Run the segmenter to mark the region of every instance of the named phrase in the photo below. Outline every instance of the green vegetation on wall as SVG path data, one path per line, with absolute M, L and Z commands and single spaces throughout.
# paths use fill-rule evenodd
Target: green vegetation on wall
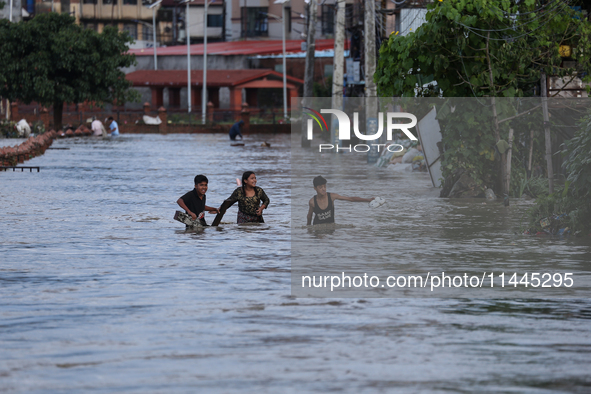
M 519 2 L 491 0 L 448 0 L 429 4 L 425 23 L 416 30 L 404 36 L 393 33 L 381 48 L 375 79 L 379 96 L 421 97 L 475 97 L 473 108 L 463 110 L 465 122 L 483 125 L 470 131 L 448 124 L 442 131 L 445 153 L 442 160 L 443 176 L 448 177 L 457 169 L 466 170 L 477 183 L 495 187 L 498 193 L 506 170 L 504 153 L 495 148 L 508 140 L 508 131 L 511 126 L 515 131 L 514 141 L 529 141 L 530 137 L 520 132 L 519 119 L 497 125 L 492 116 L 481 114 L 478 106 L 499 106 L 495 102 L 496 98 L 539 96 L 541 73 L 567 78 L 581 76 L 584 81 L 591 81 L 591 23 L 567 4 L 559 0 L 546 2 L 529 0 Z M 537 135 L 534 139 L 534 158 L 541 160 L 544 151 L 543 138 Z M 513 145 L 514 160 L 512 168 L 523 168 L 523 156 L 519 145 Z M 504 109 L 508 117 L 520 112 L 519 108 Z M 568 58 L 561 57 L 560 47 L 568 46 L 571 54 L 561 53 Z

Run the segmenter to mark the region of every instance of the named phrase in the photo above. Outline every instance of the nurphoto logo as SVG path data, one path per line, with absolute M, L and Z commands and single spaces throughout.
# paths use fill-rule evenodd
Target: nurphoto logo
M 386 149 L 391 152 L 398 152 L 402 150 L 404 146 L 397 144 L 388 144 L 380 143 L 343 146 L 341 142 L 351 140 L 351 122 L 349 117 L 345 112 L 335 109 L 321 109 L 320 112 L 308 107 L 303 107 L 307 111 L 303 113 L 310 117 L 307 121 L 307 140 L 313 140 L 313 134 L 314 120 L 322 131 L 329 130 L 327 123 L 322 114 L 332 114 L 336 117 L 338 124 L 338 142 L 333 144 L 319 144 L 319 152 L 334 150 L 339 151 L 359 152 L 362 153 L 377 148 L 378 152 L 382 149 Z M 393 131 L 402 131 L 410 140 L 418 140 L 409 129 L 415 127 L 417 123 L 417 117 L 411 113 L 399 112 L 387 112 L 385 116 L 386 120 L 386 140 L 393 141 Z M 359 129 L 359 112 L 353 112 L 353 132 L 358 139 L 364 141 L 379 141 L 384 131 L 384 113 L 380 112 L 377 119 L 373 118 L 369 119 L 367 123 L 367 134 L 363 134 Z M 394 120 L 410 120 L 410 122 L 402 123 L 395 123 Z

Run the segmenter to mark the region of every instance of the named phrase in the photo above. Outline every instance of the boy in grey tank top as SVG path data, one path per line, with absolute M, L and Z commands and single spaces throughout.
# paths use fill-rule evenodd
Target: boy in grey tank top
M 307 217 L 307 225 L 316 224 L 334 223 L 334 200 L 343 200 L 353 202 L 370 202 L 376 197 L 370 198 L 352 197 L 344 196 L 334 193 L 327 193 L 326 188 L 327 180 L 321 176 L 316 176 L 313 181 L 314 188 L 317 195 L 310 199 L 309 204 L 309 209 Z M 313 215 L 315 220 L 312 222 Z

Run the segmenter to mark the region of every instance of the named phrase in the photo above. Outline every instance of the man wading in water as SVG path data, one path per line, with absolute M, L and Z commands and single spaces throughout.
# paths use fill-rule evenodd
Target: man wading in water
M 309 200 L 309 211 L 307 217 L 307 225 L 314 224 L 314 225 L 319 224 L 334 223 L 334 200 L 343 200 L 353 202 L 371 202 L 374 198 L 349 197 L 327 192 L 326 189 L 327 180 L 321 176 L 316 176 L 313 181 L 314 188 L 317 194 Z M 312 224 L 312 217 L 314 213 L 314 219 Z

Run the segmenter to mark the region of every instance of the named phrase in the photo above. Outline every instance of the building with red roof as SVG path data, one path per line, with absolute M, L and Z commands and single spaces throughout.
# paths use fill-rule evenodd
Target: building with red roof
M 221 85 L 215 90 L 209 89 L 217 83 L 211 79 L 219 73 L 224 73 L 237 81 L 247 72 L 255 78 L 266 78 L 264 89 L 282 88 L 282 82 L 280 86 L 275 86 L 278 82 L 277 77 L 282 81 L 283 66 L 282 41 L 274 40 L 220 42 L 207 44 L 208 72 L 208 96 L 216 108 L 238 108 L 244 100 L 252 106 L 257 102 L 261 104 L 263 100 L 256 99 L 259 90 L 253 91 L 254 87 L 238 87 L 239 83 L 230 85 Z M 170 78 L 183 78 L 183 82 L 177 84 L 158 87 L 136 82 L 139 76 L 147 81 L 148 76 L 153 74 L 137 73 L 141 71 L 154 71 L 154 48 L 133 49 L 129 51 L 136 56 L 137 66 L 129 69 L 129 79 L 134 81 L 135 88 L 150 87 L 150 92 L 144 91 L 143 100 L 158 106 L 162 105 L 173 108 L 178 107 L 181 94 L 183 98 L 181 104 L 185 105 L 187 100 L 186 96 L 187 60 L 187 46 L 173 46 L 175 47 L 157 48 L 158 71 L 164 70 L 178 72 L 170 74 Z M 304 75 L 305 53 L 302 49 L 302 40 L 287 40 L 286 45 L 286 71 L 289 84 L 288 88 L 289 96 L 297 97 L 303 84 Z M 335 40 L 329 39 L 316 40 L 315 80 L 322 84 L 331 75 Z M 204 44 L 194 44 L 189 47 L 191 54 L 191 68 L 196 76 L 191 78 L 194 88 L 191 99 L 193 106 L 201 102 L 201 92 Z M 237 92 L 242 89 L 246 89 L 242 100 L 238 100 Z M 282 106 L 282 93 L 277 99 L 276 107 Z M 161 72 L 153 75 L 163 75 Z M 267 93 L 276 93 L 269 90 Z
M 260 94 L 264 94 L 266 89 L 283 89 L 283 75 L 272 70 L 256 69 L 254 70 L 208 70 L 207 75 L 207 85 L 208 101 L 213 103 L 214 108 L 220 108 L 220 88 L 227 88 L 229 92 L 229 110 L 240 110 L 243 100 L 243 89 L 245 93 L 245 99 L 249 106 L 255 108 L 259 107 L 259 100 Z M 188 73 L 184 70 L 141 70 L 127 74 L 126 78 L 137 88 L 149 88 L 151 92 L 151 105 L 156 108 L 164 105 L 164 91 L 166 88 L 168 95 L 168 108 L 181 108 L 181 89 L 186 89 L 188 85 Z M 203 70 L 192 70 L 191 75 L 191 99 L 193 108 L 200 108 L 203 85 Z M 298 91 L 305 81 L 292 77 L 287 77 L 288 107 L 292 97 L 298 97 Z M 275 106 L 281 106 L 283 102 L 278 102 Z

